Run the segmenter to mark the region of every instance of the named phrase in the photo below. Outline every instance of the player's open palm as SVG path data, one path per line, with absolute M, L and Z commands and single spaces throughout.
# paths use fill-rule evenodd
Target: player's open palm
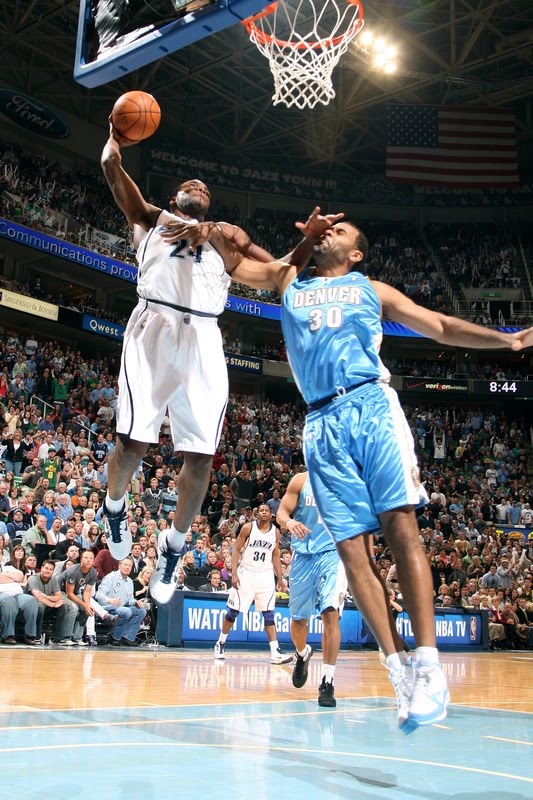
M 324 233 L 327 230 L 344 217 L 344 213 L 321 215 L 319 206 L 316 206 L 306 222 L 296 222 L 295 225 L 307 239 L 319 239 Z
M 512 334 L 512 336 L 515 340 L 512 345 L 512 350 L 517 351 L 528 348 L 533 346 L 533 327 L 531 327 Z
M 191 249 L 194 249 L 209 240 L 216 233 L 220 231 L 214 222 L 186 223 L 179 221 L 165 221 L 165 230 L 160 233 L 162 239 L 169 244 L 184 240 L 188 241 Z

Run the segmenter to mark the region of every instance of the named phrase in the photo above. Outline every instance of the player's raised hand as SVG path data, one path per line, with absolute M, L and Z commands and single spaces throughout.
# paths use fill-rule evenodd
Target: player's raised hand
M 165 222 L 165 229 L 160 234 L 161 238 L 169 244 L 184 240 L 189 242 L 191 249 L 194 249 L 212 238 L 214 234 L 222 235 L 220 228 L 213 222 L 187 223 L 169 220 Z
M 114 140 L 118 144 L 120 148 L 133 145 L 137 143 L 122 136 L 120 134 L 114 126 L 112 120 L 111 114 L 108 119 L 109 121 L 109 127 L 110 139 Z
M 510 348 L 514 351 L 519 351 L 527 348 L 533 346 L 533 326 L 517 332 L 510 335 L 514 340 Z
M 317 240 L 321 237 L 326 230 L 331 227 L 337 222 L 344 217 L 344 213 L 321 215 L 319 206 L 316 206 L 306 222 L 296 222 L 295 226 L 302 232 L 306 239 Z

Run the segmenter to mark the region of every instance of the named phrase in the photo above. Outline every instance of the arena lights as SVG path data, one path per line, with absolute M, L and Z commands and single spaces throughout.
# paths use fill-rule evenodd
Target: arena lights
M 369 61 L 369 66 L 373 67 L 389 75 L 394 74 L 397 70 L 397 66 L 395 58 L 398 50 L 393 45 L 389 44 L 383 36 L 375 36 L 373 32 L 366 28 L 355 41 L 355 45 L 358 50 L 363 52 Z

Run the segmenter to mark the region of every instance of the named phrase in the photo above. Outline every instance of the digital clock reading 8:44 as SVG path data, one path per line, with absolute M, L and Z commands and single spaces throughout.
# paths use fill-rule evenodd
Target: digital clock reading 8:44
M 489 387 L 491 393 L 496 393 L 503 392 L 507 393 L 509 392 L 514 393 L 518 390 L 515 382 L 506 382 L 501 383 L 492 381 L 494 382 L 490 382 Z

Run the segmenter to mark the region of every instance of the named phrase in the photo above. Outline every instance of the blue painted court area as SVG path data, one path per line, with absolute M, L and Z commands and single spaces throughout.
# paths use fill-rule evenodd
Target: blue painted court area
M 319 709 L 314 702 L 242 703 L 230 705 L 177 706 L 75 711 L 24 711 L 0 714 L 0 798 L 42 800 L 149 800 L 217 798 L 247 800 L 338 798 L 409 800 L 529 800 L 533 795 L 533 715 L 454 706 L 444 726 L 419 730 L 407 738 L 397 730 L 392 702 L 384 697 L 340 701 L 337 709 Z

